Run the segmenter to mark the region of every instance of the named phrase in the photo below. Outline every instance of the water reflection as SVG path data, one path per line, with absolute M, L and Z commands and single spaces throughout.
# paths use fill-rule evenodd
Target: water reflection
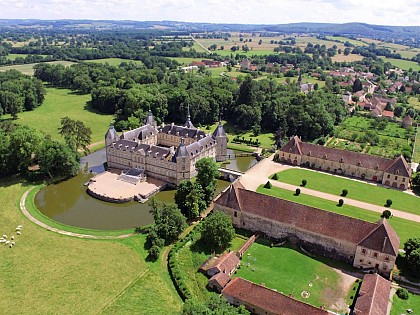
M 105 150 L 101 150 L 81 159 L 81 166 L 84 170 L 74 177 L 64 181 L 51 185 L 45 186 L 35 197 L 35 203 L 38 209 L 45 215 L 57 221 L 68 225 L 91 229 L 106 230 L 115 230 L 133 228 L 146 225 L 153 222 L 153 218 L 149 212 L 150 207 L 146 204 L 135 202 L 120 204 L 109 203 L 95 199 L 86 193 L 86 187 L 82 185 L 96 173 L 103 171 L 103 163 L 105 160 Z M 255 159 L 251 157 L 241 157 L 229 164 L 228 168 L 245 171 L 254 163 Z M 156 196 L 157 199 L 162 201 L 173 202 L 174 198 L 175 190 L 161 191 Z M 230 183 L 226 181 L 218 180 L 217 185 L 216 195 Z M 233 150 L 228 154 L 235 154 Z

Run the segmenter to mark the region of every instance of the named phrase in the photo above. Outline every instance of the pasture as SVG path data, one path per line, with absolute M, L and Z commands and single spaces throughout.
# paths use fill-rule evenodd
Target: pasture
M 0 314 L 50 314 L 54 313 L 67 314 L 99 314 L 105 309 L 120 314 L 132 314 L 133 307 L 139 314 L 169 314 L 180 310 L 181 302 L 172 286 L 165 266 L 159 261 L 155 263 L 147 263 L 143 245 L 146 237 L 142 235 L 120 241 L 85 240 L 56 234 L 33 224 L 22 215 L 18 207 L 18 202 L 23 192 L 28 188 L 28 184 L 18 178 L 14 177 L 0 180 L 0 197 L 3 201 L 0 216 L 2 234 L 13 235 L 17 225 L 23 225 L 22 235 L 15 238 L 16 244 L 12 249 L 0 244 L 0 271 L 2 278 L 0 285 Z M 154 308 L 151 300 L 159 301 L 159 305 Z
M 292 294 L 294 298 L 317 307 L 325 305 L 327 309 L 345 312 L 347 306 L 345 301 L 350 289 L 340 275 L 333 267 L 338 267 L 339 263 L 325 259 L 326 263 L 321 260 L 308 256 L 293 246 L 284 245 L 280 247 L 271 247 L 263 240 L 259 240 L 251 246 L 242 259 L 240 268 L 236 271 L 236 276 L 249 280 L 258 284 L 263 284 L 266 288 L 274 289 L 286 295 Z M 308 291 L 310 295 L 307 299 L 301 295 L 303 291 Z
M 118 58 L 105 58 L 103 59 L 86 60 L 85 62 L 92 63 L 99 63 L 104 64 L 106 63 L 112 66 L 118 66 L 123 62 L 127 62 L 125 63 L 132 62 L 138 65 L 142 65 L 142 62 L 138 60 L 134 60 Z
M 375 184 L 350 179 L 335 175 L 298 168 L 291 168 L 277 173 L 278 181 L 298 186 L 300 185 L 303 179 L 307 180 L 307 185 L 304 187 L 311 189 L 335 195 L 337 195 L 337 201 L 343 189 L 347 189 L 348 193 L 347 198 L 361 201 L 381 206 L 384 206 L 387 199 L 391 199 L 393 203 L 390 210 L 395 209 L 409 213 L 420 215 L 420 207 L 419 209 L 420 198 L 396 189 L 382 187 Z
M 420 71 L 420 66 L 417 62 L 391 58 L 379 57 L 385 62 L 389 62 L 393 65 L 404 70 L 409 70 L 410 68 L 414 71 Z
M 375 212 L 360 208 L 359 208 L 345 204 L 339 208 L 337 205 L 339 197 L 337 195 L 337 202 L 332 201 L 308 195 L 302 193 L 298 196 L 295 196 L 295 192 L 277 187 L 273 187 L 270 189 L 264 188 L 262 184 L 257 190 L 257 192 L 279 198 L 306 205 L 316 208 L 339 214 L 359 219 L 370 222 L 377 222 L 380 218 L 380 213 Z M 406 240 L 412 237 L 420 237 L 420 223 L 395 217 L 391 217 L 389 221 L 401 239 L 400 247 L 403 248 L 403 245 Z
M 50 135 L 54 139 L 62 139 L 59 133 L 60 121 L 61 118 L 67 116 L 71 118 L 83 121 L 87 127 L 90 127 L 92 131 L 92 143 L 102 141 L 109 125 L 114 116 L 102 114 L 97 112 L 88 105 L 90 98 L 90 94 L 82 95 L 76 94 L 67 89 L 47 88 L 47 93 L 43 104 L 31 111 L 22 112 L 18 114 L 18 118 L 15 122 L 19 124 L 26 125 L 40 130 Z M 7 114 L 0 119 L 9 118 Z
M 17 65 L 8 66 L 4 66 L 0 67 L 0 71 L 6 71 L 14 69 L 21 72 L 22 73 L 28 75 L 33 76 L 34 72 L 34 71 L 33 67 L 38 63 L 33 63 L 29 64 Z M 67 61 L 54 61 L 50 62 L 46 62 L 47 64 L 56 65 L 60 64 L 65 66 L 66 67 L 76 63 L 75 62 Z

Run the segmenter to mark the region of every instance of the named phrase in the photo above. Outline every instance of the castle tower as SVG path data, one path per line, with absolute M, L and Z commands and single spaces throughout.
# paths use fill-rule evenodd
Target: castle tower
M 186 146 L 184 142 L 184 138 L 182 137 L 179 145 L 175 153 L 172 158 L 172 162 L 176 162 L 176 182 L 177 186 L 182 180 L 190 180 L 192 176 L 191 175 L 191 166 L 189 154 Z
M 157 125 L 156 121 L 155 121 L 152 113 L 150 109 L 147 117 L 145 120 L 144 124 L 146 125 L 150 125 L 154 127 L 155 129 L 157 126 Z
M 118 135 L 113 125 L 110 125 L 108 130 L 105 136 L 105 142 L 106 146 L 108 146 L 112 144 L 112 143 L 117 141 L 118 139 Z
M 193 129 L 195 129 L 194 125 L 192 124 L 190 114 L 189 106 L 188 104 L 187 111 L 187 118 L 185 123 L 184 126 L 185 127 Z
M 216 149 L 216 162 L 225 161 L 227 157 L 227 141 L 228 139 L 223 127 L 223 126 L 220 119 L 219 124 L 213 134 L 213 138 L 215 139 L 217 144 Z

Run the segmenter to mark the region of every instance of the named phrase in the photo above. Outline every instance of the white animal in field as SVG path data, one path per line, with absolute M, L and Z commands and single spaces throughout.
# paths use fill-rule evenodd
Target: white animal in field
M 1 236 L 5 239 L 7 239 L 7 235 L 3 235 Z
M 6 241 L 6 245 L 10 244 L 10 241 Z
M 14 247 L 15 243 L 16 242 L 11 242 L 11 246 L 12 244 Z
M 17 235 L 21 235 L 21 232 L 19 231 L 17 231 Z
M 14 246 L 10 244 L 9 247 L 10 248 L 12 248 Z
M 11 236 L 11 240 L 14 240 L 14 236 Z
M 22 227 L 22 225 L 19 225 L 16 227 L 21 229 Z

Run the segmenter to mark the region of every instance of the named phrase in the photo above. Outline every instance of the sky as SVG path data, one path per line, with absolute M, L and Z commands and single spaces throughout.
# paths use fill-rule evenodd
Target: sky
M 158 21 L 165 20 L 195 22 L 224 23 L 259 24 L 279 24 L 301 22 L 319 22 L 336 23 L 359 22 L 382 25 L 397 25 L 420 26 L 420 1 L 414 0 L 0 0 L 0 19 L 72 19 Z

